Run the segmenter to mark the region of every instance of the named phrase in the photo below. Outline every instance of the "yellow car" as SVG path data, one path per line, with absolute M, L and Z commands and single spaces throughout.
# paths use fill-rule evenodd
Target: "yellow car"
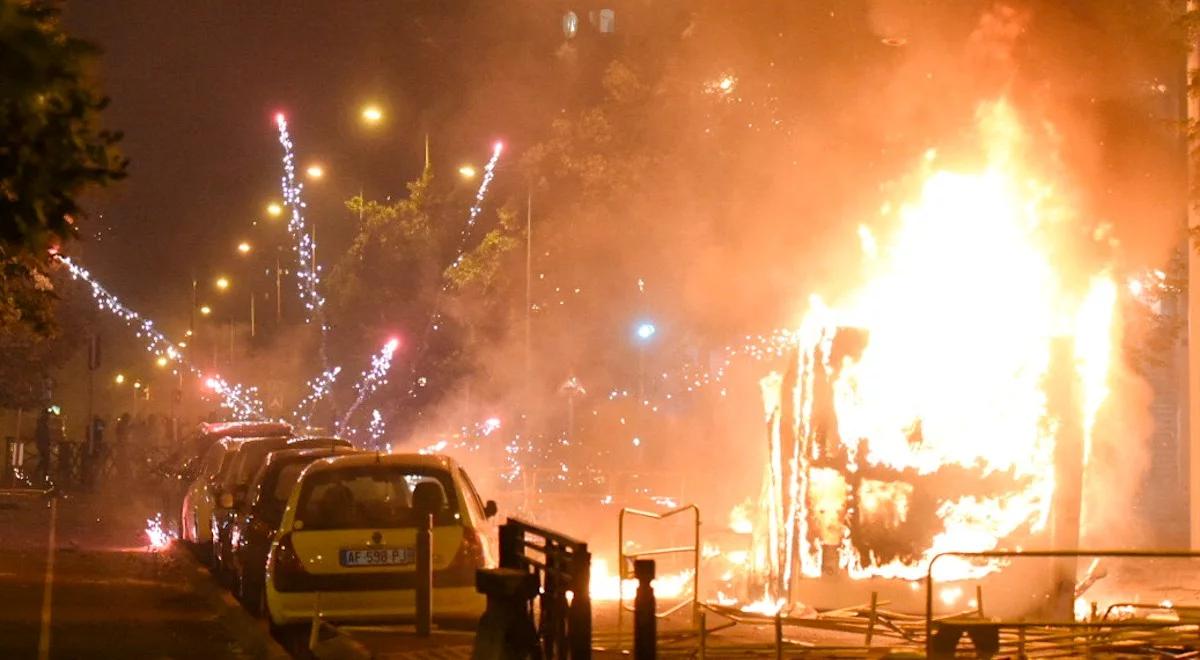
M 272 626 L 311 622 L 315 607 L 326 620 L 342 622 L 410 621 L 415 615 L 416 532 L 420 511 L 434 511 L 432 613 L 435 620 L 477 619 L 484 609 L 485 598 L 474 589 L 476 569 L 493 565 L 484 528 L 497 509 L 494 502 L 482 502 L 466 473 L 449 457 L 430 455 L 355 454 L 319 460 L 306 467 L 293 488 L 267 559 L 265 586 L 267 612 Z

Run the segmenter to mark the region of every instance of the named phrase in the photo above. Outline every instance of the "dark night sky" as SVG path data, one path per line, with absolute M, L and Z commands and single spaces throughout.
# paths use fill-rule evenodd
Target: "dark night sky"
M 118 293 L 152 313 L 182 321 L 186 313 L 190 274 L 194 268 L 204 283 L 216 270 L 237 272 L 236 243 L 243 238 L 266 244 L 284 232 L 281 222 L 252 224 L 270 200 L 279 198 L 280 151 L 271 117 L 277 109 L 288 113 L 302 166 L 317 160 L 327 167 L 326 180 L 307 189 L 310 215 L 328 240 L 353 228 L 341 202 L 365 186 L 369 198 L 400 192 L 422 163 L 423 133 L 431 132 L 435 166 L 449 175 L 463 162 L 484 160 L 491 139 L 519 135 L 532 121 L 527 83 L 545 73 L 526 66 L 524 82 L 514 71 L 488 72 L 481 65 L 491 49 L 517 47 L 535 61 L 554 48 L 556 11 L 547 7 L 544 38 L 524 35 L 529 17 L 470 2 L 417 2 L 286 0 L 164 2 L 160 0 L 87 0 L 66 5 L 67 29 L 103 47 L 99 73 L 104 90 L 112 99 L 105 122 L 126 132 L 122 150 L 132 160 L 129 179 L 94 199 L 92 229 L 103 228 L 102 237 L 84 242 L 83 259 Z M 378 101 L 389 114 L 385 125 L 367 130 L 358 121 L 358 111 L 365 101 Z

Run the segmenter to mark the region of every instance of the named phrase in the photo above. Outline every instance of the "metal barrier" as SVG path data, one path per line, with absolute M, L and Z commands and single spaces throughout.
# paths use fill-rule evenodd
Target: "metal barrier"
M 692 609 L 692 617 L 693 625 L 698 624 L 700 611 L 699 590 L 699 574 L 701 555 L 700 532 L 700 513 L 697 505 L 687 505 L 660 514 L 631 508 L 622 508 L 619 514 L 618 531 L 618 575 L 619 576 L 617 626 L 619 638 L 622 628 L 623 613 L 627 611 L 632 612 L 633 608 L 626 607 L 624 603 L 623 592 L 620 586 L 626 579 L 635 578 L 634 563 L 641 559 L 671 554 L 693 553 L 692 595 L 691 599 L 682 601 L 661 612 L 655 612 L 656 618 L 664 618 L 690 605 Z M 655 520 L 664 520 L 689 511 L 693 513 L 693 544 L 689 546 L 658 548 L 631 553 L 625 553 L 625 516 L 630 515 Z
M 1185 638 L 1193 647 L 1200 646 L 1200 617 L 1190 621 L 1109 621 L 1108 617 L 1112 610 L 1110 606 L 1102 619 L 1085 621 L 1002 621 L 983 617 L 981 595 L 974 616 L 951 617 L 935 620 L 933 613 L 933 569 L 938 560 L 947 557 L 982 560 L 995 560 L 1033 558 L 1076 559 L 1080 557 L 1140 559 L 1199 559 L 1200 551 L 1167 550 L 1163 551 L 1117 550 L 1031 550 L 1025 551 L 946 552 L 934 556 L 927 567 L 924 626 L 926 656 L 932 658 L 953 657 L 959 640 L 965 633 L 975 645 L 977 656 L 988 657 L 1000 652 L 1005 644 L 1012 647 L 1016 657 L 1026 657 L 1037 650 L 1070 655 L 1081 651 L 1078 637 L 1082 637 L 1082 652 L 1089 656 L 1104 644 L 1134 641 L 1151 645 L 1155 642 L 1176 643 Z M 1005 630 L 1015 631 L 1017 639 L 1002 641 L 1000 633 Z M 1179 636 L 1177 629 L 1193 625 L 1197 630 Z M 1168 633 L 1162 640 L 1156 640 L 1152 635 Z M 1194 611 L 1196 608 L 1179 608 L 1179 611 Z M 1160 606 L 1156 609 L 1176 609 Z M 1149 608 L 1143 604 L 1137 607 Z
M 592 656 L 592 611 L 590 593 L 591 556 L 586 543 L 515 518 L 510 518 L 499 528 L 500 569 L 481 569 L 477 574 L 477 589 L 488 596 L 488 608 L 481 620 L 474 657 L 510 657 L 502 654 L 524 643 L 541 644 L 541 657 L 586 660 Z M 531 600 L 540 592 L 538 625 L 532 623 Z

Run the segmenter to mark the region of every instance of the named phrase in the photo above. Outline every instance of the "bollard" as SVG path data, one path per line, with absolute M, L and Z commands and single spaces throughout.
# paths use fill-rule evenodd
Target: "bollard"
M 433 514 L 424 514 L 419 524 L 417 535 L 416 579 L 416 629 L 419 636 L 427 637 L 431 634 L 432 624 L 432 583 L 433 579 L 432 558 L 432 538 Z
M 653 660 L 656 656 L 656 601 L 651 583 L 655 576 L 656 569 L 654 560 L 637 559 L 634 563 L 634 573 L 638 583 L 634 603 L 634 660 Z
M 592 631 L 592 608 L 590 596 L 590 576 L 591 556 L 585 543 L 578 547 L 572 558 L 571 577 L 572 600 L 569 607 L 568 620 L 569 649 L 572 660 L 586 660 L 591 657 Z

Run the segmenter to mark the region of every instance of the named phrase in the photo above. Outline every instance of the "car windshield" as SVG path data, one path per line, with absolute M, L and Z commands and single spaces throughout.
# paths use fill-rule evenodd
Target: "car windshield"
M 360 467 L 323 470 L 304 480 L 296 519 L 306 530 L 416 527 L 422 510 L 434 513 L 436 525 L 452 525 L 457 518 L 457 499 L 450 474 L 442 470 L 410 466 L 374 465 Z

